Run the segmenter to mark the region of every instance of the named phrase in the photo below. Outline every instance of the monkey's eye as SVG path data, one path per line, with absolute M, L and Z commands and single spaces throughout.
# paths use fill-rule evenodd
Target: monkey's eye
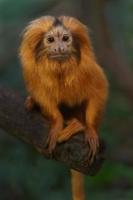
M 50 43 L 54 42 L 54 37 L 50 36 L 47 38 L 48 43 Z
M 62 39 L 65 43 L 66 42 L 69 40 L 69 36 L 68 35 L 64 35 Z

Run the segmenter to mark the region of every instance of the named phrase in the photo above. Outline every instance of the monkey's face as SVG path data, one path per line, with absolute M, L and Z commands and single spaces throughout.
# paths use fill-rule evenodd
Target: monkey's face
M 64 61 L 69 58 L 72 54 L 74 50 L 72 45 L 73 41 L 72 35 L 70 31 L 66 29 L 62 26 L 59 26 L 52 28 L 50 31 L 45 34 L 44 39 L 44 45 L 45 51 L 47 55 L 48 58 L 51 59 L 59 61 Z

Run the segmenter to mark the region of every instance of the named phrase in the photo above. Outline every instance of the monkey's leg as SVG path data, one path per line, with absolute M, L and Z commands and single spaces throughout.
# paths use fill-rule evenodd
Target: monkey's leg
M 92 162 L 95 155 L 99 146 L 99 139 L 97 131 L 99 130 L 99 128 L 103 112 L 104 103 L 103 105 L 103 103 L 104 101 L 97 98 L 92 98 L 94 99 L 90 99 L 90 101 L 88 103 L 86 110 L 86 128 L 85 132 L 86 142 L 87 140 L 91 148 L 90 155 L 91 155 L 91 159 L 90 161 Z
M 27 110 L 31 111 L 35 105 L 35 102 L 31 96 L 28 96 L 25 101 L 25 104 L 24 104 Z
M 59 143 L 66 141 L 72 136 L 76 134 L 78 134 L 76 133 L 85 129 L 85 128 L 77 119 L 73 119 L 69 121 L 68 120 L 68 125 L 59 133 L 58 140 Z

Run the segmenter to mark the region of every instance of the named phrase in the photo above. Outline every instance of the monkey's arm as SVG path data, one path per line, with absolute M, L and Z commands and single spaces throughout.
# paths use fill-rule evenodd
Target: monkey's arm
M 86 110 L 85 116 L 86 120 L 86 126 L 85 135 L 86 139 L 89 143 L 90 146 L 92 150 L 92 160 L 94 156 L 95 155 L 97 150 L 99 146 L 99 140 L 98 133 L 100 126 L 103 115 L 105 109 L 107 98 L 107 88 L 105 87 L 106 88 L 99 89 L 95 91 L 94 92 L 95 95 L 91 95 L 93 96 L 88 100 Z
M 58 135 L 63 128 L 63 119 L 62 115 L 59 110 L 57 106 L 46 98 L 47 97 L 43 98 L 44 97 L 40 98 L 38 103 L 40 107 L 42 115 L 45 115 L 43 116 L 48 117 L 51 122 L 51 128 L 48 136 L 47 141 L 49 152 L 51 152 L 55 147 L 57 141 Z M 36 103 L 32 97 L 30 96 L 28 96 L 25 102 L 25 105 L 28 110 L 32 110 L 34 106 Z
M 51 121 L 51 127 L 48 137 L 47 141 L 49 152 L 52 152 L 56 145 L 57 140 L 59 132 L 63 129 L 63 119 L 62 115 L 59 110 L 57 106 L 51 101 L 49 106 L 48 102 L 43 102 L 43 105 L 41 105 L 41 110 L 42 114 L 46 116 L 46 112 L 47 114 L 47 115 Z

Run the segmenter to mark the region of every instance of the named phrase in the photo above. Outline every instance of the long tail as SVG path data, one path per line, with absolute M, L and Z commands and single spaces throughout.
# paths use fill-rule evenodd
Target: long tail
M 80 173 L 74 170 L 71 170 L 71 174 L 72 188 L 72 194 L 73 200 L 85 200 L 85 196 L 84 185 L 84 178 L 83 174 Z

